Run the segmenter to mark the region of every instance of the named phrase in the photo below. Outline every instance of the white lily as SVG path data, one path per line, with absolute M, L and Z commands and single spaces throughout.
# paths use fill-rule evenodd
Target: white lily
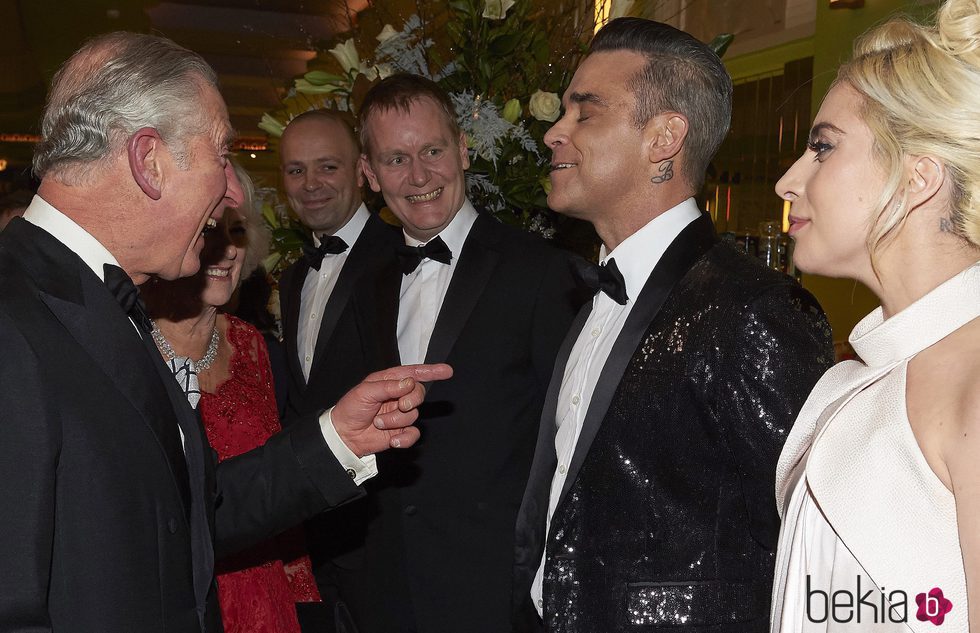
M 482 17 L 495 20 L 501 20 L 505 18 L 507 13 L 515 4 L 515 0 L 485 0 L 484 11 L 483 9 Z
M 379 43 L 383 43 L 389 39 L 398 35 L 399 33 L 393 28 L 391 24 L 385 24 L 383 28 L 376 38 Z
M 361 65 L 358 52 L 354 44 L 353 37 L 342 44 L 339 44 L 329 51 L 339 62 L 345 73 L 349 73 L 353 70 L 359 70 Z
M 282 123 L 268 113 L 264 113 L 258 125 L 258 127 L 272 136 L 277 137 L 281 137 L 285 127 Z

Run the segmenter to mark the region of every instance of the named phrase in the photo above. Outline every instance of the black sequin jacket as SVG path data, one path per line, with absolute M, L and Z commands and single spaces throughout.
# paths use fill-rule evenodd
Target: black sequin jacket
M 600 377 L 548 536 L 544 583 L 544 629 L 553 633 L 591 633 L 684 628 L 685 633 L 764 633 L 767 629 L 775 547 L 779 526 L 774 495 L 774 468 L 787 433 L 815 382 L 834 361 L 830 330 L 818 302 L 792 279 L 716 240 L 710 222 L 703 217 L 685 229 L 664 255 L 638 299 L 627 324 Z M 516 629 L 538 629 L 527 592 L 541 558 L 548 490 L 554 470 L 554 400 L 549 397 L 531 478 L 518 521 L 515 578 Z M 569 335 L 572 342 L 585 319 L 580 316 Z M 567 341 L 558 365 L 563 368 L 571 344 Z

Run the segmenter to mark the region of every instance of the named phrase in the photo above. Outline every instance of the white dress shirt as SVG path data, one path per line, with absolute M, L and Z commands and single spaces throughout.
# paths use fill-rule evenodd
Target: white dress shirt
M 297 343 L 296 347 L 304 377 L 308 381 L 324 311 L 348 256 L 369 218 L 370 214 L 363 202 L 345 225 L 333 234 L 348 244 L 348 249 L 342 253 L 324 255 L 319 271 L 311 267 L 307 274 L 302 288 L 297 330 Z M 321 243 L 320 236 L 314 235 L 314 243 L 318 248 Z
M 656 217 L 616 247 L 613 252 L 607 253 L 604 245 L 600 251 L 601 264 L 613 258 L 624 277 L 628 299 L 626 305 L 620 305 L 601 291 L 594 296 L 591 311 L 570 353 L 564 372 L 558 398 L 555 418 L 558 426 L 555 442 L 558 465 L 551 484 L 545 535 L 547 535 L 583 425 L 597 381 L 608 357 L 644 285 L 665 251 L 685 227 L 701 215 L 692 197 Z M 538 613 L 542 615 L 543 579 L 545 555 L 544 553 L 531 588 L 531 596 Z
M 104 264 L 120 265 L 114 256 L 99 241 L 71 219 L 46 202 L 39 196 L 35 196 L 24 215 L 24 219 L 50 234 L 78 256 L 104 283 Z M 374 454 L 360 459 L 347 447 L 339 436 L 332 422 L 331 409 L 323 413 L 319 419 L 321 431 L 328 446 L 337 459 L 358 485 L 365 480 L 378 474 Z M 181 430 L 181 442 L 185 438 Z
M 467 236 L 477 218 L 477 213 L 469 201 L 465 199 L 463 205 L 448 225 L 438 234 L 453 253 L 450 265 L 424 258 L 414 272 L 402 277 L 397 326 L 397 335 L 400 359 L 403 364 L 416 364 L 424 362 L 433 330 Z M 425 244 L 405 234 L 405 243 L 411 247 Z

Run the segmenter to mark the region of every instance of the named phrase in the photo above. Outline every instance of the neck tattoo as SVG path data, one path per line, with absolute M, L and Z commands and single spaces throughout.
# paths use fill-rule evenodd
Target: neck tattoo
M 199 359 L 191 359 L 198 371 L 201 371 L 210 369 L 217 356 L 220 339 L 220 335 L 216 323 L 212 330 L 211 337 L 204 356 Z M 151 320 L 152 326 L 151 335 L 158 348 L 166 360 L 170 360 L 177 356 L 177 355 L 171 344 L 164 336 L 157 323 Z
M 659 168 L 660 175 L 651 177 L 651 182 L 654 184 L 662 184 L 672 179 L 674 175 L 672 167 L 673 163 L 673 160 L 667 160 Z

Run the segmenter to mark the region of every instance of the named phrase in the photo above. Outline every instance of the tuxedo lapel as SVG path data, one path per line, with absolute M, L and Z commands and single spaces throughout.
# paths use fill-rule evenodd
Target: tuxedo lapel
M 557 430 L 556 412 L 559 392 L 570 353 L 592 310 L 593 301 L 589 300 L 580 310 L 572 324 L 559 350 L 542 411 L 537 442 L 526 489 L 516 523 L 517 544 L 516 560 L 518 573 L 536 568 L 543 549 L 543 541 L 551 483 L 557 464 L 555 441 Z M 519 582 L 515 586 L 521 587 L 525 583 Z
M 493 244 L 497 236 L 493 230 L 493 219 L 479 214 L 466 239 L 435 324 L 425 358 L 426 363 L 445 362 L 496 267 L 499 255 Z
M 190 488 L 190 524 L 193 570 L 193 581 L 199 618 L 204 622 L 207 598 L 214 577 L 214 547 L 212 539 L 211 511 L 209 510 L 210 496 L 215 487 L 211 449 L 198 413 L 191 407 L 173 375 L 165 364 L 149 338 L 144 338 L 143 343 L 152 356 L 152 364 L 166 390 L 171 405 L 177 416 L 178 423 L 183 434 L 183 449 L 186 459 L 188 477 L 193 484 Z
M 699 218 L 691 222 L 674 240 L 664 253 L 645 283 L 600 373 L 567 474 L 559 500 L 561 504 L 575 480 L 621 381 L 625 370 L 643 337 L 675 285 L 710 247 L 715 239 L 713 224 L 703 213 Z
M 286 316 L 283 326 L 283 335 L 287 343 L 287 364 L 296 385 L 305 390 L 306 383 L 299 360 L 298 339 L 298 323 L 301 300 L 301 293 L 309 268 L 305 260 L 301 259 L 286 270 L 280 283 L 281 293 L 280 299 L 283 303 L 281 310 Z
M 316 342 L 314 356 L 310 374 L 311 378 L 324 362 L 325 349 L 331 338 L 341 316 L 345 310 L 361 280 L 367 271 L 375 267 L 380 253 L 373 252 L 378 246 L 379 230 L 385 230 L 384 222 L 372 214 L 354 244 L 340 272 L 336 283 L 324 308 L 321 323 Z M 297 303 L 297 313 L 300 308 Z M 380 227 L 375 224 L 380 223 Z
M 40 291 L 40 297 L 75 340 L 136 410 L 156 438 L 170 465 L 175 485 L 189 514 L 191 502 L 187 467 L 178 432 L 166 404 L 169 398 L 157 380 L 152 358 L 148 356 L 132 323 L 126 316 L 102 282 L 76 258 L 72 282 L 77 282 L 76 292 L 69 293 Z M 65 248 L 57 243 L 59 249 Z

